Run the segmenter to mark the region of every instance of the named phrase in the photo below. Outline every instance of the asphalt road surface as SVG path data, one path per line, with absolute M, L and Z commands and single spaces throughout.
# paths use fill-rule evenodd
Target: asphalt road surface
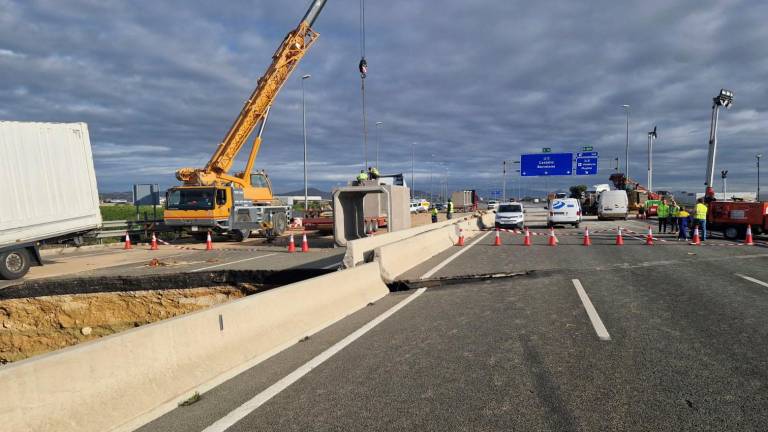
M 534 246 L 523 247 L 521 234 L 501 232 L 502 246 L 494 246 L 492 231 L 436 256 L 406 274 L 414 289 L 392 294 L 202 395 L 197 403 L 177 409 L 144 426 L 141 431 L 203 431 L 306 430 L 361 431 L 409 430 L 428 431 L 591 431 L 595 430 L 676 431 L 768 430 L 768 245 L 763 240 L 751 248 L 716 238 L 698 247 L 661 235 L 652 247 L 644 245 L 644 221 L 589 222 L 582 224 L 592 230 L 592 247 L 582 247 L 582 229 L 557 229 L 558 247 L 547 246 L 546 235 L 533 236 Z M 624 247 L 614 245 L 617 224 L 629 231 Z

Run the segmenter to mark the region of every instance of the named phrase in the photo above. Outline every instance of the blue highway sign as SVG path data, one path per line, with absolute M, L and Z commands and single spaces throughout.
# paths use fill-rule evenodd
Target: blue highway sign
M 573 153 L 550 153 L 548 154 L 527 154 L 521 155 L 521 176 L 557 176 L 572 175 L 573 171 Z
M 598 171 L 598 157 L 576 157 L 576 166 L 575 175 L 597 175 Z
M 598 152 L 591 151 L 589 152 L 580 152 L 576 154 L 577 159 L 578 158 L 585 157 L 598 157 Z

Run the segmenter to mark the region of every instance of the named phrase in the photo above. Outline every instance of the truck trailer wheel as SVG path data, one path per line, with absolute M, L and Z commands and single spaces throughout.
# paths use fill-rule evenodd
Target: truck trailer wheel
M 231 233 L 233 240 L 237 242 L 242 242 L 246 240 L 250 237 L 250 230 L 233 230 Z
M 27 272 L 30 266 L 30 258 L 26 249 L 18 249 L 5 252 L 0 254 L 0 276 L 6 279 L 17 279 L 23 277 Z
M 740 237 L 741 231 L 738 227 L 734 226 L 727 226 L 723 232 L 723 233 L 726 238 L 730 240 L 734 240 Z

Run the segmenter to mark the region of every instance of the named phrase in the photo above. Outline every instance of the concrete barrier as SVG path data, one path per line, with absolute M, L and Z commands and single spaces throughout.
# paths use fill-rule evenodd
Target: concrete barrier
M 373 259 L 373 252 L 376 248 L 412 237 L 428 231 L 434 230 L 468 221 L 475 216 L 471 215 L 464 215 L 450 220 L 445 220 L 437 223 L 421 225 L 404 230 L 348 241 L 343 263 L 345 268 L 353 267 L 365 262 L 371 262 Z
M 482 230 L 493 227 L 495 220 L 495 213 L 489 212 L 475 216 L 461 219 L 451 224 L 443 225 L 441 228 L 424 232 L 417 235 L 378 247 L 374 250 L 375 260 L 379 262 L 383 278 L 387 283 L 392 282 L 406 272 L 432 257 L 455 245 L 458 239 L 459 229 L 462 229 L 466 240 L 475 236 Z
M 70 348 L 0 367 L 0 429 L 11 431 L 88 431 L 131 430 L 151 418 L 176 406 L 179 401 L 196 391 L 212 387 L 211 382 L 235 375 L 247 363 L 262 360 L 389 293 L 380 276 L 379 263 L 372 263 L 289 285 L 197 312 L 141 327 Z

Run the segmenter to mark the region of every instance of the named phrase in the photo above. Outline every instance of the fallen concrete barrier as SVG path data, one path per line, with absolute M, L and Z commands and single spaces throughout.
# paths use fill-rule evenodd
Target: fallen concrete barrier
M 201 311 L 148 325 L 70 348 L 0 367 L 0 415 L 3 431 L 85 431 L 132 430 L 155 416 L 176 406 L 178 402 L 223 376 L 234 376 L 244 365 L 270 356 L 386 295 L 389 291 L 380 276 L 379 263 L 371 263 L 292 284 Z
M 478 219 L 478 215 L 465 215 L 454 219 L 442 221 L 437 223 L 418 226 L 404 230 L 353 240 L 347 242 L 345 255 L 343 260 L 343 264 L 346 268 L 353 267 L 359 264 L 372 261 L 374 256 L 374 250 L 382 246 L 410 238 L 425 232 L 431 231 L 445 227 L 460 224 L 463 229 L 469 229 L 470 226 L 478 226 L 471 221 Z M 488 214 L 483 214 L 480 218 L 487 218 Z M 493 218 L 489 224 L 493 226 Z M 490 214 L 495 217 L 495 214 Z

